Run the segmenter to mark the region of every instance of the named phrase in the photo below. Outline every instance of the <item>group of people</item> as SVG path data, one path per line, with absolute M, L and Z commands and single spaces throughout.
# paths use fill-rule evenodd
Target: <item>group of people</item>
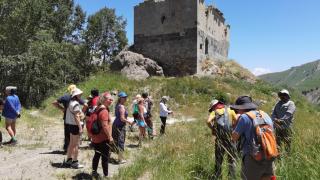
M 294 114 L 296 109 L 294 102 L 290 100 L 290 94 L 288 90 L 284 89 L 277 93 L 280 100 L 279 100 L 273 109 L 271 117 L 266 113 L 258 109 L 258 106 L 253 102 L 251 97 L 247 96 L 240 96 L 233 105 L 228 106 L 222 101 L 215 99 L 211 101 L 209 109 L 209 116 L 207 122 L 208 127 L 211 129 L 215 145 L 215 168 L 214 179 L 221 179 L 222 177 L 221 169 L 224 155 L 228 157 L 229 176 L 232 180 L 236 178 L 235 168 L 238 151 L 240 153 L 242 162 L 241 175 L 242 179 L 247 180 L 275 180 L 274 160 L 278 157 L 278 151 L 290 152 L 290 147 L 292 136 L 292 126 L 294 118 Z M 259 134 L 267 133 L 269 130 L 270 132 L 266 138 L 270 139 L 271 143 L 265 143 L 259 139 Z M 266 152 L 263 148 L 275 149 L 274 156 Z M 273 139 L 276 147 L 271 147 Z M 283 150 L 281 147 L 284 142 L 285 147 Z M 267 158 L 271 156 L 273 158 Z
M 7 86 L 5 89 L 5 96 L 6 96 L 5 100 L 1 99 L 0 100 L 0 111 L 2 111 L 2 115 L 5 119 L 5 126 L 8 133 L 11 139 L 7 142 L 5 143 L 7 144 L 14 145 L 17 143 L 16 134 L 16 122 L 19 117 L 20 119 L 21 105 L 21 104 L 18 96 L 16 95 L 17 87 L 11 86 Z M 2 146 L 3 140 L 2 132 L 0 130 L 0 146 Z M 1 115 L 0 117 L 0 122 L 1 120 Z
M 78 162 L 79 144 L 84 127 L 84 125 L 87 121 L 87 126 L 88 134 L 91 144 L 95 151 L 92 161 L 92 175 L 95 177 L 100 175 L 97 172 L 98 164 L 101 157 L 102 161 L 102 165 L 104 176 L 108 176 L 108 164 L 111 150 L 118 154 L 118 163 L 121 164 L 126 162 L 123 156 L 124 148 L 125 150 L 126 126 L 128 123 L 131 127 L 136 124 L 139 128 L 139 141 L 138 145 L 140 146 L 147 133 L 152 140 L 155 134 L 152 117 L 152 110 L 153 102 L 147 92 L 140 95 L 136 95 L 132 104 L 132 109 L 133 121 L 129 117 L 129 111 L 126 105 L 128 95 L 124 92 L 114 93 L 105 92 L 100 94 L 98 89 L 91 89 L 91 94 L 85 101 L 81 97 L 83 92 L 73 84 L 68 87 L 68 93 L 57 99 L 52 104 L 63 112 L 65 141 L 64 144 L 64 149 L 68 158 L 64 162 L 65 166 L 77 169 L 84 167 Z M 161 134 L 165 134 L 166 119 L 169 114 L 174 113 L 166 106 L 169 99 L 169 96 L 162 96 L 160 103 L 160 118 L 162 123 L 160 133 Z M 115 94 L 117 97 L 117 101 L 114 106 L 114 112 L 115 118 L 111 118 L 111 106 L 115 98 Z M 94 118 L 98 123 L 99 129 L 98 133 L 95 133 L 89 129 L 94 127 Z

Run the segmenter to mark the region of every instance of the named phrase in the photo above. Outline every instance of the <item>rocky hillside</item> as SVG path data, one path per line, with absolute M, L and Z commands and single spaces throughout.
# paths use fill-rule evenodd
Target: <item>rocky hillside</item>
M 298 90 L 303 94 L 312 102 L 318 104 L 320 104 L 320 93 L 319 89 L 320 85 L 320 60 L 316 61 L 301 65 L 302 66 L 293 67 L 288 70 L 282 72 L 272 73 L 260 76 L 260 78 L 269 82 L 276 85 L 284 85 Z

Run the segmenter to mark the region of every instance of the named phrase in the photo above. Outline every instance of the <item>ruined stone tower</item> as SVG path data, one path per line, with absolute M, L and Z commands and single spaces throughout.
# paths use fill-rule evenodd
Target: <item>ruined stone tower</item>
M 157 61 L 159 65 L 163 67 L 165 75 L 172 76 L 179 76 L 197 74 L 202 74 L 201 65 L 205 59 L 218 60 L 224 60 L 228 58 L 229 40 L 229 34 L 230 26 L 225 23 L 225 19 L 220 11 L 213 6 L 206 6 L 203 0 L 147 0 L 134 7 L 134 47 L 135 51 L 153 59 Z

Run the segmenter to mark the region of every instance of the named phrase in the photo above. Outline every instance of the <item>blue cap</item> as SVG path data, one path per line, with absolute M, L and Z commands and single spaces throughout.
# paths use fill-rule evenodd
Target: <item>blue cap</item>
M 124 92 L 120 92 L 118 95 L 118 97 L 123 98 L 127 97 L 127 94 Z

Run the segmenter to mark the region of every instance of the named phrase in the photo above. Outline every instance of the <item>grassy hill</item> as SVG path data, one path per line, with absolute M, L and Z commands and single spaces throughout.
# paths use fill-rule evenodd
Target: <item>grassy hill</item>
M 281 72 L 273 73 L 262 75 L 261 74 L 260 78 L 269 82 L 276 85 L 286 85 L 290 87 L 298 89 L 300 91 L 306 91 L 317 88 L 320 86 L 320 60 L 316 61 L 301 65 L 302 66 L 293 67 L 288 70 Z
M 147 179 L 208 179 L 214 173 L 214 146 L 211 140 L 211 134 L 205 123 L 208 115 L 207 108 L 212 97 L 223 97 L 233 102 L 240 95 L 250 95 L 256 100 L 263 100 L 267 102 L 260 107 L 265 111 L 270 113 L 278 98 L 273 94 L 279 90 L 261 81 L 251 84 L 244 80 L 228 78 L 191 77 L 171 78 L 151 78 L 144 81 L 138 81 L 130 80 L 118 74 L 104 73 L 99 73 L 86 81 L 78 85 L 88 96 L 91 88 L 95 87 L 101 90 L 119 90 L 126 91 L 129 95 L 128 105 L 136 94 L 148 90 L 155 101 L 154 116 L 154 121 L 160 121 L 158 118 L 158 104 L 161 96 L 166 95 L 171 97 L 169 104 L 171 108 L 175 111 L 175 118 L 188 117 L 196 118 L 194 122 L 176 124 L 168 127 L 166 136 L 157 138 L 148 146 L 142 148 L 136 158 L 133 164 L 125 168 L 121 169 L 119 175 L 114 179 L 136 179 L 140 177 L 147 177 Z M 293 92 L 293 99 L 297 106 L 297 112 L 295 116 L 294 129 L 294 137 L 291 154 L 276 162 L 276 172 L 279 179 L 319 179 L 320 159 L 320 135 L 318 131 L 320 127 L 317 118 L 320 115 L 313 105 L 309 104 L 298 92 Z M 53 114 L 56 110 L 49 105 L 55 98 L 62 94 L 64 90 L 61 90 L 43 103 L 44 110 L 48 115 Z M 240 170 L 241 162 L 239 159 L 237 171 L 240 179 Z M 225 164 L 223 168 L 223 173 L 227 175 L 227 167 Z

